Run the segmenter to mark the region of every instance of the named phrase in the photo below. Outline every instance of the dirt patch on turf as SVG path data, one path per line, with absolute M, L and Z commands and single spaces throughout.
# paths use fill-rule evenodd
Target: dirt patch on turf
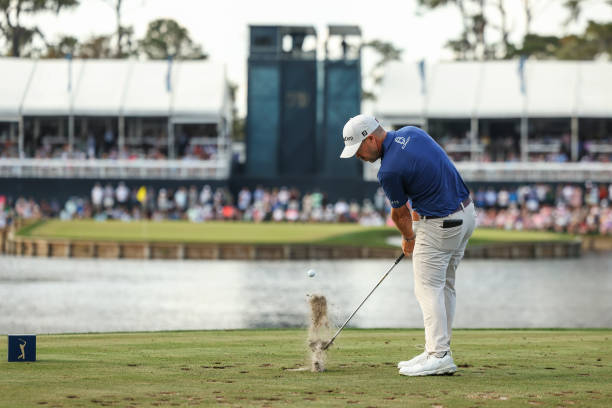
M 509 397 L 493 392 L 476 392 L 478 393 L 474 393 L 466 395 L 467 399 L 484 400 L 500 400 L 504 401 L 509 399 Z
M 323 349 L 329 340 L 330 336 L 330 328 L 327 310 L 327 301 L 324 295 L 310 295 L 309 300 L 311 311 L 311 320 L 308 335 L 308 344 L 311 354 L 311 371 L 316 372 L 320 372 L 325 370 L 326 356 L 326 351 Z

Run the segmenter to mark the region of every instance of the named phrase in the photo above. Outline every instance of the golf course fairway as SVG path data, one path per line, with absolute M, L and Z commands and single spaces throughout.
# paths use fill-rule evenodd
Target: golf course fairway
M 259 244 L 315 244 L 384 247 L 393 247 L 385 241 L 388 237 L 399 236 L 397 229 L 390 227 L 367 227 L 352 223 L 282 223 L 224 222 L 216 221 L 201 223 L 193 223 L 186 221 L 136 221 L 130 222 L 112 221 L 76 220 L 67 221 L 55 220 L 44 220 L 27 226 L 19 231 L 19 236 L 49 239 L 63 239 L 109 241 L 187 242 L 200 243 L 236 243 Z M 511 231 L 495 229 L 477 229 L 470 240 L 470 245 L 481 244 L 556 241 L 571 241 L 575 237 L 569 234 L 540 231 Z
M 529 406 L 552 407 L 610 407 L 612 403 L 612 330 L 455 330 L 453 340 L 453 355 L 460 370 L 453 376 L 411 378 L 398 375 L 397 361 L 408 359 L 422 351 L 423 330 L 391 329 L 346 329 L 327 353 L 327 370 L 320 373 L 293 370 L 308 365 L 305 329 L 292 329 L 41 335 L 37 339 L 37 363 L 0 363 L 0 403 L 1 407 L 152 406 L 316 407 L 502 407 Z M 7 350 L 7 337 L 1 336 L 0 350 Z

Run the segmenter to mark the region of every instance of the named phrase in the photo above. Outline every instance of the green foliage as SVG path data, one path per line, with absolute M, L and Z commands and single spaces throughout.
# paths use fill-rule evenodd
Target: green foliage
M 379 59 L 374 66 L 379 67 L 386 65 L 388 62 L 395 61 L 399 61 L 401 56 L 402 50 L 397 48 L 390 42 L 383 41 L 379 40 L 373 40 L 364 44 L 363 43 L 363 47 L 369 47 L 378 53 Z
M 411 329 L 344 330 L 327 353 L 326 372 L 291 371 L 309 367 L 306 327 L 299 329 L 86 334 L 39 335 L 37 339 L 37 363 L 11 363 L 0 361 L 0 407 L 171 406 L 312 407 L 454 407 L 518 407 L 541 406 L 609 407 L 611 398 L 612 356 L 610 345 L 611 330 L 453 330 L 453 357 L 460 370 L 453 376 L 411 378 L 398 375 L 397 361 L 409 359 L 422 351 L 423 331 Z M 6 350 L 6 336 L 0 336 L 0 350 Z M 305 289 L 290 295 L 305 298 Z M 304 314 L 308 308 L 304 298 Z M 308 323 L 296 320 L 295 325 Z
M 568 35 L 563 37 L 549 36 L 543 36 L 532 34 L 525 36 L 522 47 L 509 53 L 509 57 L 520 55 L 532 56 L 539 59 L 584 60 L 589 60 L 594 59 L 602 55 L 612 56 L 612 23 L 597 23 L 590 20 L 584 34 L 578 35 Z
M 378 55 L 378 59 L 368 74 L 369 79 L 374 85 L 378 85 L 382 80 L 384 73 L 384 68 L 389 62 L 398 61 L 401 59 L 402 50 L 397 48 L 390 42 L 379 40 L 373 40 L 363 44 L 362 47 L 372 49 Z M 362 90 L 362 99 L 366 100 L 368 99 L 375 100 L 376 96 L 373 90 Z
M 450 39 L 447 43 L 447 47 L 454 51 L 457 59 L 462 60 L 478 60 L 491 57 L 494 52 L 491 46 L 487 43 L 485 35 L 489 23 L 488 18 L 485 14 L 485 2 L 482 0 L 418 0 L 418 5 L 430 9 L 434 9 L 442 7 L 452 6 L 457 8 L 459 12 L 463 27 L 462 32 L 458 38 Z M 507 34 L 503 34 L 503 38 L 507 38 Z M 507 30 L 504 25 L 503 30 Z M 503 8 L 500 2 L 500 7 Z
M 370 100 L 375 101 L 377 98 L 375 93 L 371 91 L 366 90 L 362 90 L 362 92 L 361 96 L 362 100 Z
M 77 54 L 77 47 L 79 46 L 78 39 L 72 36 L 61 36 L 56 44 L 51 44 L 47 47 L 46 52 L 44 56 L 46 58 L 62 58 L 69 54 L 76 56 Z
M 39 37 L 46 43 L 45 35 L 35 26 L 24 26 L 22 22 L 22 17 L 26 16 L 30 17 L 38 13 L 47 11 L 58 13 L 64 9 L 75 7 L 79 4 L 79 0 L 0 0 L 0 32 L 5 38 L 10 47 L 7 51 L 7 55 L 16 57 L 29 55 L 33 50 L 29 49 L 35 37 Z
M 473 47 L 465 34 L 459 38 L 454 40 L 449 40 L 446 45 L 449 48 L 454 52 L 457 59 L 460 60 L 466 60 L 469 54 L 473 49 Z
M 48 45 L 44 58 L 62 58 L 69 54 L 76 58 L 89 59 L 105 59 L 118 57 L 116 49 L 113 45 L 113 35 L 98 35 L 90 37 L 80 44 L 76 38 L 69 36 L 61 36 L 57 43 Z M 121 55 L 124 57 L 131 54 L 125 52 Z M 122 48 L 125 50 L 129 48 Z
M 569 13 L 568 21 L 577 21 L 580 15 L 582 10 L 583 0 L 566 0 L 564 6 L 568 9 Z
M 165 59 L 171 56 L 180 59 L 206 59 L 208 56 L 203 51 L 200 45 L 194 43 L 189 34 L 187 29 L 182 26 L 172 19 L 158 19 L 149 23 L 146 34 L 144 39 L 140 41 L 140 50 L 151 59 Z
M 134 40 L 134 31 L 133 26 L 118 26 L 118 34 L 115 35 L 117 43 L 115 50 L 115 57 L 120 58 L 124 58 L 130 56 L 137 55 L 138 51 L 137 46 L 137 41 Z
M 232 126 L 232 137 L 233 141 L 239 141 L 244 142 L 246 139 L 246 119 L 243 117 L 239 117 L 235 114 L 233 117 Z
M 605 53 L 612 59 L 612 22 L 606 23 L 597 23 L 593 21 L 589 21 L 583 37 L 586 42 L 595 50 L 594 56 L 596 56 Z
M 52 12 L 59 13 L 61 10 L 77 6 L 80 0 L 0 0 L 0 33 L 8 45 L 6 56 L 34 56 L 41 55 L 46 58 L 60 58 L 69 53 L 78 58 L 123 58 L 141 52 L 152 59 L 164 59 L 170 56 L 182 59 L 207 59 L 207 54 L 190 37 L 187 29 L 179 25 L 176 21 L 168 19 L 159 19 L 150 23 L 145 38 L 139 42 L 135 41 L 133 27 L 121 24 L 121 6 L 125 0 L 107 0 L 108 4 L 112 6 L 116 14 L 117 24 L 116 32 L 106 35 L 94 35 L 82 42 L 70 35 L 62 35 L 55 41 L 49 41 L 36 25 L 27 26 L 22 23 L 23 17 L 31 17 L 42 12 Z M 39 50 L 34 47 L 34 40 L 40 38 L 45 45 L 44 50 Z
M 238 87 L 237 83 L 229 82 L 228 86 L 229 88 L 229 94 L 232 105 L 232 133 L 231 131 L 232 140 L 241 142 L 245 141 L 246 135 L 246 121 L 244 117 L 239 117 L 238 112 L 236 105 Z
M 543 36 L 535 34 L 529 34 L 524 37 L 523 46 L 520 48 L 516 49 L 507 56 L 511 57 L 523 55 L 532 56 L 539 59 L 543 59 L 553 57 L 559 49 L 561 42 L 559 38 L 555 36 Z
M 418 4 L 425 7 L 429 8 L 434 9 L 440 6 L 445 6 L 445 5 L 459 2 L 456 0 L 418 0 Z
M 80 58 L 94 58 L 98 59 L 105 58 L 110 58 L 114 56 L 115 52 L 112 46 L 112 37 L 108 35 L 101 35 L 97 36 L 93 36 L 80 45 L 76 56 Z
M 604 56 L 612 57 L 612 34 L 611 23 L 601 23 L 590 21 L 584 32 L 576 35 L 568 35 L 560 37 L 535 34 L 530 31 L 532 20 L 550 4 L 549 0 L 525 0 L 521 2 L 525 16 L 526 31 L 521 44 L 514 44 L 509 41 L 505 6 L 506 2 L 516 0 L 496 0 L 485 7 L 484 0 L 418 0 L 418 5 L 430 9 L 450 6 L 458 9 L 463 25 L 463 31 L 458 38 L 447 41 L 447 47 L 454 51 L 456 58 L 460 60 L 474 60 L 498 58 L 515 58 L 521 55 L 543 58 L 570 60 L 588 60 Z M 612 0 L 564 0 L 563 4 L 569 14 L 566 23 L 578 21 L 584 9 L 591 4 L 606 4 L 612 6 Z M 501 41 L 489 42 L 485 36 L 487 29 L 499 30 Z M 501 16 L 501 25 L 491 25 L 489 21 Z

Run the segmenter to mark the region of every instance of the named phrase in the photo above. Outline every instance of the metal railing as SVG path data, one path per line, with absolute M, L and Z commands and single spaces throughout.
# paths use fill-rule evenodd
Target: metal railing
M 230 175 L 230 160 L 226 155 L 209 160 L 82 160 L 42 159 L 0 159 L 0 178 L 68 178 L 101 179 L 107 178 L 122 179 L 227 179 Z M 612 183 L 612 163 L 560 163 L 538 162 L 533 163 L 517 162 L 497 162 L 493 163 L 471 162 L 457 162 L 455 165 L 466 182 L 582 182 L 586 181 Z M 368 164 L 364 165 L 364 180 L 375 181 L 379 166 L 378 162 L 372 165 Z
M 497 162 L 493 163 L 471 162 L 456 162 L 455 164 L 460 174 L 466 182 L 570 182 L 581 183 L 586 181 L 612 183 L 612 163 L 590 163 L 574 162 L 566 163 L 534 162 Z M 376 176 L 380 165 L 378 161 L 376 164 L 364 164 L 364 179 L 370 181 L 377 181 Z
M 475 182 L 496 182 L 500 181 L 509 182 L 583 182 L 587 181 L 612 183 L 612 163 L 561 163 L 539 162 L 530 163 L 518 162 L 481 163 L 473 162 L 457 162 L 456 167 L 466 181 Z
M 227 179 L 230 174 L 230 162 L 229 157 L 220 157 L 210 160 L 102 160 L 98 159 L 92 160 L 32 159 L 0 159 L 0 177 L 5 178 L 68 178 L 101 179 L 111 178 L 122 179 Z

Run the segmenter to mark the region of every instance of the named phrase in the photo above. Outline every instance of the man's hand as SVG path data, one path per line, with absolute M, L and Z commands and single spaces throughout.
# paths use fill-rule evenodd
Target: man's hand
M 398 208 L 392 208 L 391 213 L 391 217 L 394 223 L 403 236 L 402 243 L 402 250 L 406 256 L 411 256 L 413 251 L 416 237 L 412 227 L 412 213 L 408 205 L 404 205 Z
M 411 256 L 414 249 L 415 243 L 416 235 L 413 233 L 411 237 L 403 237 L 402 242 L 402 249 L 405 256 L 409 257 Z

